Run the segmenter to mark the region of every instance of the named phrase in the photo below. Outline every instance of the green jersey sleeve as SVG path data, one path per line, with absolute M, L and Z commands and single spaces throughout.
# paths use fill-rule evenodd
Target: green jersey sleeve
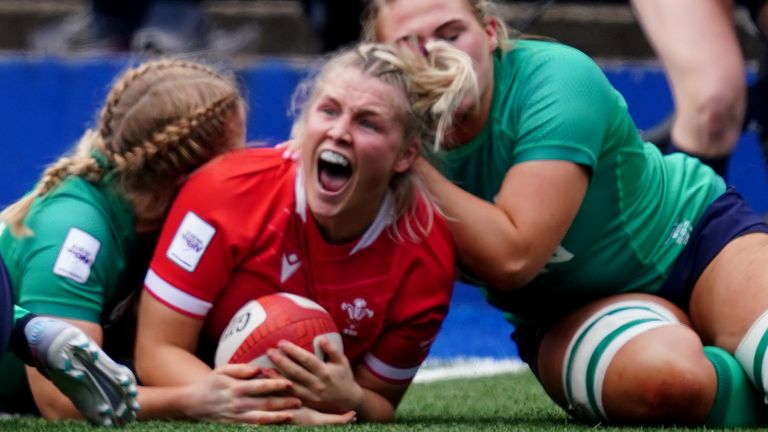
M 525 76 L 531 82 L 512 86 L 509 96 L 517 99 L 518 115 L 506 116 L 506 120 L 514 120 L 517 130 L 517 144 L 513 154 L 515 163 L 536 160 L 565 160 L 594 168 L 611 125 L 611 119 L 615 118 L 616 95 L 614 90 L 598 66 L 583 53 L 565 46 L 551 45 L 548 49 L 529 57 L 530 62 L 520 65 L 521 70 L 519 76 Z
M 18 305 L 36 313 L 95 322 L 99 322 L 107 300 L 113 295 L 125 266 L 124 246 L 119 229 L 119 218 L 115 218 L 109 202 L 91 185 L 74 181 L 63 184 L 55 193 L 36 201 L 26 219 L 27 226 L 33 231 L 33 235 L 14 239 L 7 230 L 3 233 L 2 252 L 8 263 Z

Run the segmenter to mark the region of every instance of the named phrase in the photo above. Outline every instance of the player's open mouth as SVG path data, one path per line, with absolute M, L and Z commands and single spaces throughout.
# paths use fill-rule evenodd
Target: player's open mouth
M 349 159 L 341 154 L 331 150 L 322 150 L 319 155 L 317 166 L 319 184 L 325 190 L 329 192 L 337 192 L 343 189 L 348 183 L 352 175 L 352 165 Z

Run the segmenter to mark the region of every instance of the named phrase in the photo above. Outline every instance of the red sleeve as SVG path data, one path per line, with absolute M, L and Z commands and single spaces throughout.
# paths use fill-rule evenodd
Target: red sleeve
M 454 248 L 448 227 L 444 220 L 436 217 L 435 223 L 427 238 L 417 243 L 406 239 L 399 249 L 395 267 L 401 269 L 401 283 L 388 312 L 387 322 L 384 332 L 365 356 L 364 363 L 369 370 L 382 379 L 392 382 L 407 382 L 411 380 L 426 357 L 443 321 L 447 314 L 455 280 Z
M 250 250 L 252 241 L 258 234 L 258 227 L 264 219 L 264 209 L 269 206 L 268 200 L 254 199 L 266 195 L 264 188 L 277 189 L 279 184 L 267 176 L 279 174 L 268 168 L 276 166 L 273 157 L 267 158 L 252 151 L 226 155 L 204 166 L 193 175 L 181 189 L 166 219 L 145 280 L 145 288 L 157 299 L 178 312 L 194 317 L 203 318 L 208 314 L 217 295 L 226 285 L 235 267 Z

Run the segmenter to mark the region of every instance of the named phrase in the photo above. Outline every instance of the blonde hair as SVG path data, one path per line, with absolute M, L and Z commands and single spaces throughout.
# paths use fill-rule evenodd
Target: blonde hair
M 28 194 L 4 210 L 0 215 L 15 236 L 32 234 L 23 222 L 35 199 L 44 197 L 70 176 L 78 176 L 93 184 L 99 183 L 109 175 L 110 184 L 132 205 L 136 218 L 151 226 L 159 227 L 183 177 L 213 157 L 231 149 L 235 144 L 231 122 L 234 114 L 246 106 L 233 79 L 206 65 L 188 61 L 160 59 L 146 62 L 124 72 L 114 83 L 99 114 L 97 129 L 86 131 L 72 151 L 47 167 L 34 189 Z
M 302 135 L 308 109 L 320 94 L 328 79 L 341 69 L 354 68 L 364 75 L 376 78 L 402 91 L 401 106 L 397 107 L 403 126 L 403 147 L 412 141 L 421 146 L 428 142 L 438 151 L 451 124 L 453 116 L 460 103 L 469 95 L 478 98 L 477 82 L 471 60 L 465 53 L 443 42 L 434 42 L 427 45 L 425 55 L 411 48 L 369 43 L 344 50 L 330 58 L 319 70 L 316 76 L 311 77 L 300 84 L 293 98 L 292 107 L 298 115 L 293 127 L 292 136 L 298 138 Z M 424 235 L 431 229 L 433 210 L 438 210 L 415 175 L 409 171 L 394 175 L 389 185 L 395 199 L 396 217 L 406 216 L 406 229 L 410 237 L 415 239 L 417 235 L 412 222 L 415 209 L 414 191 L 418 191 L 430 206 L 429 219 L 426 224 L 415 223 Z M 299 139 L 294 139 L 294 145 L 298 145 Z
M 503 49 L 508 49 L 512 46 L 508 42 L 511 33 L 504 20 L 495 13 L 496 6 L 492 1 L 484 0 L 466 0 L 467 4 L 470 8 L 479 23 L 484 26 L 487 22 L 492 21 L 496 23 L 496 30 L 499 41 L 499 46 Z M 365 41 L 372 42 L 376 42 L 380 40 L 378 32 L 377 20 L 383 8 L 384 7 L 399 0 L 367 0 L 367 7 L 362 20 L 362 36 Z M 411 1 L 409 0 L 400 0 L 403 1 Z

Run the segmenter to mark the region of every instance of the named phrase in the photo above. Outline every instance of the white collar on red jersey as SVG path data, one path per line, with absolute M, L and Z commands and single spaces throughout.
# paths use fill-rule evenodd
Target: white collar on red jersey
M 351 255 L 365 248 L 373 243 L 385 230 L 388 227 L 395 222 L 395 216 L 394 199 L 390 190 L 387 192 L 380 206 L 377 214 L 373 222 L 363 234 L 350 252 Z M 305 224 L 307 220 L 307 204 L 306 193 L 303 185 L 301 168 L 297 166 L 295 180 L 295 199 L 296 205 L 295 210 Z

